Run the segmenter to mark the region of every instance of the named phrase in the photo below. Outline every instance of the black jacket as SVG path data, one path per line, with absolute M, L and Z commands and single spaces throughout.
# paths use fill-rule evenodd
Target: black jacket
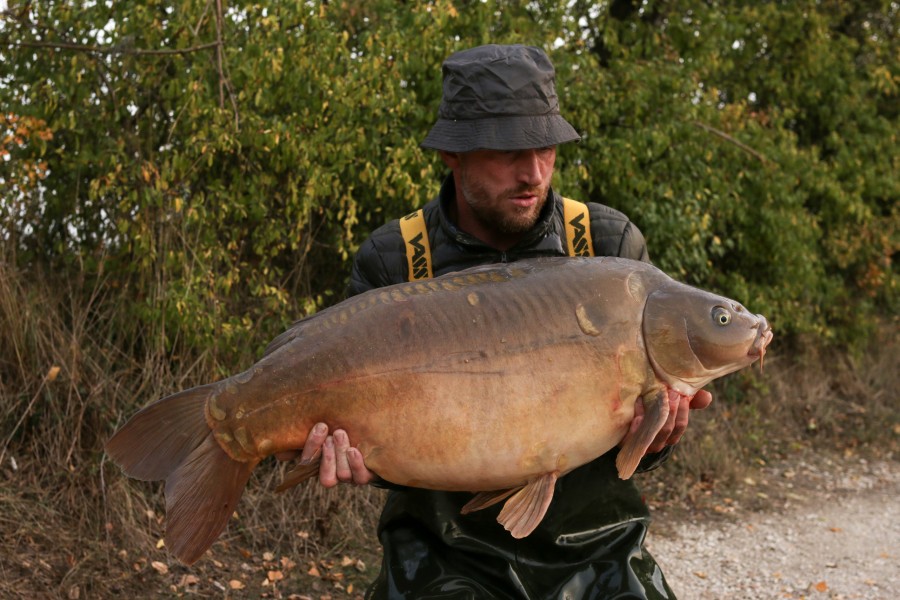
M 483 264 L 512 261 L 539 256 L 566 256 L 562 201 L 557 193 L 550 191 L 551 201 L 546 204 L 537 224 L 515 247 L 505 252 L 498 251 L 456 227 L 448 217 L 448 206 L 455 201 L 455 188 L 452 178 L 447 178 L 438 196 L 423 208 L 432 254 L 434 276 Z M 408 271 L 404 242 L 400 233 L 399 220 L 394 220 L 377 229 L 358 251 L 352 270 L 349 293 L 353 295 L 372 289 L 408 281 Z M 595 255 L 616 256 L 649 262 L 645 241 L 639 229 L 621 212 L 598 203 L 588 203 Z
M 379 537 L 385 549 L 380 575 L 368 593 L 368 598 L 485 598 L 548 599 L 667 598 L 674 597 L 656 563 L 642 546 L 650 516 L 633 481 L 620 481 L 615 468 L 615 450 L 559 479 L 550 508 L 537 529 L 525 539 L 515 540 L 495 521 L 501 505 L 462 516 L 459 510 L 473 495 L 411 488 L 391 489 L 379 525 Z M 478 265 L 541 256 L 566 256 L 562 200 L 553 190 L 537 224 L 520 243 L 506 252 L 498 251 L 457 228 L 448 216 L 448 208 L 455 199 L 453 177 L 446 178 L 438 197 L 423 207 L 435 276 Z M 359 250 L 353 266 L 350 294 L 407 281 L 409 269 L 397 219 L 377 229 Z M 620 212 L 597 203 L 588 203 L 595 254 L 649 261 L 646 245 L 639 229 Z M 655 468 L 669 453 L 646 457 L 638 471 Z

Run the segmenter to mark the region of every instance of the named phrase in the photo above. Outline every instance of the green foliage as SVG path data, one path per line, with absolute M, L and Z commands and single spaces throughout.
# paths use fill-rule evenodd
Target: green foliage
M 424 203 L 436 192 L 444 169 L 435 155 L 417 146 L 434 120 L 440 97 L 440 63 L 450 52 L 482 43 L 529 43 L 546 48 L 556 64 L 563 111 L 585 138 L 561 150 L 556 185 L 570 196 L 603 201 L 625 211 L 645 231 L 655 262 L 681 279 L 727 293 L 771 317 L 779 331 L 844 342 L 862 339 L 877 314 L 897 314 L 896 282 L 891 263 L 897 244 L 898 8 L 890 2 L 715 3 L 510 1 L 279 3 L 224 2 L 222 13 L 208 0 L 133 3 L 52 1 L 10 3 L 0 22 L 0 107 L 29 129 L 0 146 L 4 256 L 23 267 L 78 274 L 130 292 L 123 320 L 146 324 L 173 354 L 191 356 L 209 350 L 227 372 L 248 345 L 259 348 L 290 321 L 341 298 L 351 256 L 371 229 Z

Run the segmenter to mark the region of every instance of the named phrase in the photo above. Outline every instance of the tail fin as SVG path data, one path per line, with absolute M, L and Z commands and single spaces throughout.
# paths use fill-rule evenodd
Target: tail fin
M 257 462 L 241 463 L 230 458 L 214 438 L 205 418 L 204 405 L 212 389 L 211 384 L 187 390 L 157 401 L 134 415 L 106 444 L 106 451 L 128 476 L 143 480 L 165 480 L 167 521 L 166 530 L 166 547 L 183 562 L 189 564 L 196 562 L 217 538 L 225 527 Z

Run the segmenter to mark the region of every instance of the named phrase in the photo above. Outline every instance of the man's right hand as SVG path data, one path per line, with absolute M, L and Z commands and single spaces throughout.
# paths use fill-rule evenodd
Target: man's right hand
M 376 480 L 377 476 L 366 468 L 361 452 L 356 447 L 351 447 L 346 431 L 337 428 L 332 435 L 328 435 L 328 426 L 324 423 L 318 423 L 311 429 L 300 457 L 300 464 L 309 464 L 319 458 L 319 481 L 326 488 L 334 487 L 339 483 L 353 483 L 357 485 L 366 485 Z M 293 458 L 296 453 L 279 453 L 278 458 L 283 460 Z

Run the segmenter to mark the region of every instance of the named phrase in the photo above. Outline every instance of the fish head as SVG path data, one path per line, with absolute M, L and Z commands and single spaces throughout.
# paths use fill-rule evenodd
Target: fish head
M 648 294 L 643 313 L 643 337 L 651 363 L 657 376 L 678 392 L 688 395 L 693 395 L 712 380 L 750 365 L 758 359 L 762 362 L 766 349 L 773 336 L 769 323 L 764 316 L 752 313 L 737 301 L 676 282 Z

